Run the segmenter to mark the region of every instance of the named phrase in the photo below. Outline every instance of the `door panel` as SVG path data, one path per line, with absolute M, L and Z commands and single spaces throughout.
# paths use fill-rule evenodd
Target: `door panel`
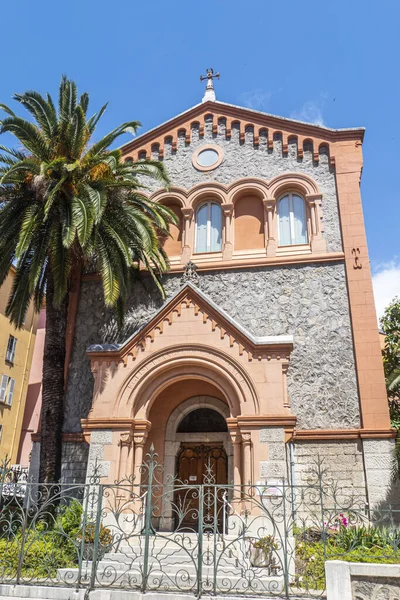
M 198 531 L 199 495 L 199 488 L 194 486 L 204 485 L 203 492 L 204 501 L 203 506 L 203 512 L 204 530 L 209 530 L 215 527 L 219 530 L 222 522 L 223 500 L 224 489 L 220 487 L 216 488 L 215 485 L 222 486 L 227 484 L 227 455 L 221 443 L 210 444 L 206 445 L 189 443 L 182 443 L 177 459 L 177 478 L 180 483 L 175 490 L 174 499 L 176 514 L 175 527 Z

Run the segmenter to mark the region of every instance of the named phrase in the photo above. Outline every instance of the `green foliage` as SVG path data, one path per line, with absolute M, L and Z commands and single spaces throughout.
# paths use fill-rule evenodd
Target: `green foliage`
M 334 537 L 334 541 L 335 547 L 339 548 L 346 552 L 355 549 L 384 549 L 391 547 L 396 550 L 400 545 L 400 530 L 388 527 L 382 527 L 359 525 L 355 527 L 341 527 Z
M 56 521 L 56 528 L 58 528 L 71 538 L 77 537 L 80 530 L 83 511 L 83 509 L 81 504 L 78 500 L 74 499 L 69 504 L 62 507 Z
M 43 534 L 35 531 L 29 534 L 22 545 L 22 537 L 18 536 L 10 540 L 0 539 L 1 573 L 3 580 L 10 580 L 15 579 L 17 573 L 19 557 L 23 547 L 22 577 L 25 579 L 40 578 L 55 578 L 57 569 L 72 567 L 76 566 L 77 558 L 76 550 L 72 541 L 54 532 Z
M 265 551 L 269 551 L 273 549 L 278 549 L 278 544 L 273 535 L 266 535 L 266 536 L 256 539 L 252 544 L 254 548 L 263 550 Z
M 392 466 L 392 475 L 393 479 L 400 479 L 400 299 L 396 296 L 386 309 L 383 316 L 380 320 L 380 324 L 385 336 L 385 347 L 382 353 L 383 357 L 386 385 L 389 403 L 390 418 L 392 427 L 398 431 Z
M 137 132 L 138 121 L 126 122 L 95 143 L 91 142 L 96 126 L 107 105 L 91 117 L 87 117 L 90 96 L 85 93 L 79 99 L 75 83 L 63 76 L 59 90 L 58 111 L 50 95 L 45 97 L 34 91 L 14 95 L 14 99 L 28 111 L 31 121 L 18 117 L 5 104 L 0 107 L 8 115 L 0 121 L 0 133 L 12 133 L 22 150 L 15 150 L 0 146 L 0 286 L 4 280 L 12 264 L 16 265 L 16 277 L 6 310 L 7 315 L 16 327 L 22 326 L 27 308 L 32 299 L 38 311 L 50 288 L 49 279 L 54 282 L 53 306 L 61 305 L 67 294 L 72 269 L 94 264 L 102 279 L 105 304 L 115 308 L 121 319 L 125 302 L 130 290 L 129 282 L 132 268 L 143 263 L 162 291 L 158 276 L 167 269 L 167 257 L 160 243 L 160 238 L 169 235 L 169 224 L 176 221 L 176 216 L 166 207 L 150 201 L 142 192 L 147 191 L 146 180 L 155 179 L 167 187 L 168 179 L 163 163 L 155 161 L 123 162 L 120 150 L 109 150 L 121 135 Z
M 94 544 L 95 540 L 96 529 L 94 524 L 90 523 L 85 527 L 84 533 L 81 531 L 78 536 L 78 539 L 82 539 L 82 535 L 84 535 L 84 539 L 85 543 L 90 544 Z M 100 545 L 104 547 L 109 546 L 112 542 L 112 535 L 110 529 L 101 524 L 100 527 L 99 537 L 99 541 Z
M 392 400 L 398 400 L 400 388 L 400 299 L 396 296 L 386 309 L 383 316 L 380 320 L 380 324 L 385 336 L 385 347 L 383 351 L 383 357 L 386 381 L 389 398 Z M 400 420 L 400 409 L 397 401 L 393 407 L 393 417 L 399 426 Z
M 307 541 L 308 535 L 308 530 L 297 531 L 296 544 L 296 585 L 308 589 L 325 589 L 325 569 L 324 564 L 326 560 L 341 560 L 351 562 L 394 564 L 400 562 L 400 531 L 392 528 L 359 525 L 359 526 L 342 527 L 334 534 L 329 536 L 324 543 L 322 539 L 313 542 Z M 313 529 L 311 537 L 316 538 L 315 533 Z M 322 531 L 319 536 L 322 538 Z

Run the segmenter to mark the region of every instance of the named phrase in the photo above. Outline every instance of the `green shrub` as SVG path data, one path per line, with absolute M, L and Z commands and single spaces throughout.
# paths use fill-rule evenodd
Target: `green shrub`
M 346 551 L 350 551 L 358 549 L 371 549 L 376 547 L 385 548 L 389 546 L 396 550 L 400 547 L 400 532 L 398 529 L 383 527 L 359 525 L 352 527 L 340 527 L 338 531 L 335 535 L 335 545 L 342 548 Z
M 325 570 L 324 566 L 325 560 L 340 560 L 352 562 L 391 564 L 400 562 L 400 552 L 389 545 L 368 547 L 364 546 L 352 549 L 349 551 L 337 543 L 336 536 L 326 541 L 326 557 L 324 550 L 324 544 L 322 541 L 311 543 L 299 539 L 296 544 L 296 569 L 295 584 L 302 588 L 311 589 L 324 589 L 325 585 Z M 360 533 L 359 539 L 364 539 Z
M 67 535 L 72 538 L 76 538 L 79 532 L 80 528 L 83 511 L 81 503 L 74 498 L 69 505 L 62 507 L 56 521 L 56 527 L 62 530 Z
M 33 540 L 28 540 L 24 547 L 24 553 L 22 567 L 22 579 L 45 578 L 55 578 L 57 569 L 65 567 L 73 567 L 75 563 L 73 550 L 65 545 L 56 544 L 51 540 L 37 538 Z M 21 545 L 19 539 L 8 543 L 4 540 L 0 540 L 0 550 L 1 562 L 0 571 L 2 580 L 15 580 L 17 573 L 19 556 L 21 549 Z
M 99 538 L 99 542 L 100 546 L 104 546 L 105 547 L 109 546 L 112 542 L 112 533 L 108 528 L 101 524 L 100 527 Z M 84 533 L 84 542 L 87 544 L 94 544 L 95 538 L 96 529 L 94 523 L 90 523 L 86 525 Z M 82 538 L 83 532 L 81 531 L 78 536 L 78 539 L 81 540 Z

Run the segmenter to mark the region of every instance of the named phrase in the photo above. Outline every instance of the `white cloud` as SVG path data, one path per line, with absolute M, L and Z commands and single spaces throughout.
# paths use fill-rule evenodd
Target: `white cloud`
M 378 319 L 383 315 L 385 309 L 396 296 L 400 296 L 400 261 L 397 256 L 391 261 L 377 266 L 373 271 L 372 277 L 375 301 L 376 308 Z
M 302 108 L 298 111 L 294 111 L 290 116 L 290 118 L 322 126 L 324 125 L 324 122 L 322 112 L 322 103 L 314 101 L 308 101 L 303 104 Z
M 249 108 L 256 110 L 267 110 L 270 100 L 272 96 L 272 92 L 258 88 L 242 93 L 239 98 L 239 102 Z

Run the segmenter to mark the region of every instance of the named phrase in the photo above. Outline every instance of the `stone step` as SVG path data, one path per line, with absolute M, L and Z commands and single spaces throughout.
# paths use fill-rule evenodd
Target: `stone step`
M 165 566 L 177 564 L 198 564 L 198 558 L 197 554 L 192 555 L 184 554 L 154 554 L 149 556 L 149 562 Z M 100 558 L 102 563 L 115 563 L 128 565 L 130 564 L 143 563 L 144 559 L 143 553 L 137 555 L 129 554 L 131 555 L 119 554 L 107 555 Z M 237 561 L 241 563 L 249 561 L 249 557 L 242 554 L 233 555 L 233 556 L 219 554 L 216 559 L 221 564 L 232 564 L 236 565 Z M 214 562 L 214 557 L 211 555 L 203 554 L 203 564 Z
M 84 600 L 85 594 L 85 590 L 83 589 L 78 591 L 74 588 L 34 585 L 24 585 L 0 584 L 0 599 L 11 598 L 14 600 L 38 599 L 43 600 Z
M 171 593 L 160 591 L 148 591 L 145 595 L 137 590 L 132 590 L 126 589 L 122 590 L 107 588 L 109 589 L 95 589 L 89 592 L 88 596 L 85 598 L 86 589 L 76 590 L 74 588 L 62 587 L 54 587 L 27 585 L 22 585 L 0 584 L 0 599 L 25 600 L 29 599 L 36 600 L 146 600 L 194 600 L 195 596 L 191 593 L 175 593 L 171 599 Z M 230 593 L 229 595 L 225 594 L 219 594 L 213 596 L 213 600 L 243 600 L 243 594 Z M 320 591 L 310 592 L 306 597 L 312 597 L 316 600 L 321 600 L 321 598 L 326 598 L 326 594 Z M 267 593 L 262 595 L 262 600 L 277 600 L 277 596 L 278 592 L 270 594 Z M 300 591 L 299 594 L 294 593 L 290 600 L 304 600 L 304 596 Z M 246 594 L 246 600 L 260 600 L 260 595 L 252 596 Z M 207 594 L 203 596 L 206 598 Z
M 149 547 L 149 555 L 161 561 L 168 561 L 170 557 L 173 563 L 177 560 L 197 560 L 198 554 L 198 548 L 185 550 L 181 548 L 172 549 L 168 547 L 164 549 L 156 549 Z M 125 551 L 119 550 L 116 552 L 109 552 L 100 558 L 106 560 L 126 562 L 130 562 L 144 556 L 144 548 L 130 548 Z M 236 546 L 237 547 L 227 547 L 224 551 L 220 548 L 217 549 L 216 558 L 222 558 L 226 560 L 234 559 L 240 557 L 242 560 L 248 556 L 248 551 Z M 202 554 L 205 560 L 212 555 L 214 555 L 214 548 L 209 548 L 209 554 L 208 549 L 203 549 Z
M 162 563 L 161 564 L 157 561 L 149 561 L 149 568 L 154 572 L 162 572 L 170 575 L 174 575 L 180 571 L 184 571 L 189 574 L 195 576 L 197 572 L 198 567 L 196 563 L 190 562 Z M 144 563 L 143 560 L 130 563 L 123 563 L 116 561 L 107 561 L 99 561 L 97 572 L 105 572 L 109 569 L 122 572 L 124 571 L 139 572 L 142 568 Z M 237 574 L 245 571 L 251 568 L 250 564 L 245 565 L 243 564 L 238 565 L 234 562 L 229 564 L 218 562 L 217 572 L 219 575 L 224 574 Z M 214 570 L 214 565 L 208 565 L 202 564 L 203 576 L 213 576 Z M 257 573 L 261 574 L 261 569 L 257 569 Z
M 164 588 L 162 581 L 166 584 L 168 583 L 169 591 L 188 591 L 195 588 L 197 576 L 183 573 L 182 577 L 175 578 L 176 573 L 170 572 L 166 570 L 155 570 L 150 573 L 148 580 L 148 588 L 150 592 L 152 585 L 156 591 L 159 587 Z M 141 581 L 141 574 L 139 569 L 123 570 L 119 570 L 111 568 L 110 570 L 97 571 L 96 580 L 96 585 L 108 585 L 112 587 L 121 587 L 134 588 L 135 584 L 139 589 Z M 283 586 L 283 576 L 260 576 L 261 569 L 256 570 L 257 577 L 252 578 L 252 590 L 259 592 L 263 591 L 267 592 L 269 587 L 273 586 L 274 592 L 278 593 Z M 243 592 L 242 584 L 247 580 L 244 576 L 231 574 L 230 572 L 228 581 L 226 574 L 218 575 L 216 579 L 217 591 L 228 591 L 236 586 Z M 62 581 L 67 578 L 70 585 L 76 583 L 78 575 L 78 569 L 58 569 L 57 574 L 58 581 Z M 202 582 L 205 584 L 208 575 L 211 582 L 212 569 L 210 573 L 203 572 Z M 90 571 L 86 572 L 83 570 L 81 576 L 85 578 L 90 576 Z
M 149 549 L 159 551 L 164 549 L 169 552 L 172 551 L 180 550 L 184 553 L 186 552 L 182 546 L 189 551 L 195 551 L 198 546 L 198 540 L 196 539 L 182 540 L 178 538 L 175 540 L 171 538 L 150 538 L 149 545 Z M 128 554 L 131 553 L 144 553 L 145 544 L 144 540 L 139 542 L 136 538 L 131 538 L 130 543 L 123 540 L 118 544 L 113 545 L 116 551 Z M 243 543 L 241 539 L 236 537 L 229 538 L 225 537 L 224 539 L 217 539 L 217 544 L 220 549 L 223 543 L 227 547 L 241 547 Z M 202 544 L 203 552 L 213 549 L 214 545 L 214 540 L 203 539 Z

